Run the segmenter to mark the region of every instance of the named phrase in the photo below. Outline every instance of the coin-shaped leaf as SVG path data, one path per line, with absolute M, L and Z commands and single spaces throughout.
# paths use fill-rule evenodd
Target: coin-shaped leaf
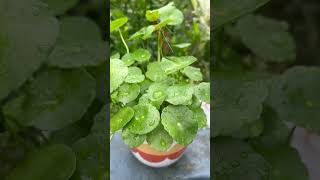
M 161 122 L 163 125 L 165 129 L 175 141 L 182 145 L 186 146 L 190 144 L 192 142 L 196 135 L 198 128 L 198 122 L 197 120 L 193 118 L 193 112 L 190 110 L 185 106 L 167 106 L 167 107 L 163 109 L 161 116 Z
M 206 82 L 203 82 L 194 87 L 194 92 L 197 98 L 201 101 L 208 103 L 210 103 L 210 84 Z
M 40 73 L 26 86 L 25 90 L 19 96 L 8 103 L 4 108 L 4 114 L 8 119 L 15 120 L 26 126 L 33 126 L 43 130 L 57 130 L 63 128 L 76 121 L 80 120 L 95 97 L 95 92 L 96 84 L 94 79 L 84 70 L 79 69 L 77 70 L 64 71 L 55 69 L 50 69 Z
M 181 72 L 187 76 L 187 77 L 193 81 L 202 81 L 203 79 L 202 72 L 201 74 L 200 68 L 197 68 L 189 66 L 185 68 L 181 71 Z
M 113 94 L 113 99 L 119 102 L 120 102 L 125 105 L 133 101 L 137 98 L 140 93 L 140 86 L 137 84 L 130 84 L 124 83 L 126 84 L 121 85 L 117 91 Z
M 143 62 L 149 61 L 150 57 L 151 59 L 151 54 L 148 50 L 142 49 L 139 49 L 135 50 L 132 54 L 133 59 L 134 59 L 138 62 L 142 63 Z
M 193 87 L 190 85 L 178 84 L 176 85 L 171 86 L 166 90 L 168 97 L 167 95 L 166 101 L 174 105 L 191 105 L 192 103 Z
M 134 107 L 135 114 L 133 120 L 128 124 L 128 128 L 130 131 L 131 132 L 135 134 L 146 134 L 150 132 L 154 129 L 156 128 L 160 121 L 160 114 L 158 110 L 153 106 L 149 104 L 139 104 L 135 106 Z
M 131 133 L 127 127 L 125 127 L 122 132 L 122 139 L 124 142 L 126 144 L 131 148 L 137 147 L 141 145 L 145 141 L 147 136 L 145 134 L 139 135 L 141 134 L 137 134 Z
M 0 28 L 1 26 L 0 36 L 0 100 L 6 97 L 12 91 L 18 88 L 40 67 L 47 57 L 50 50 L 55 42 L 59 32 L 59 24 L 56 18 L 50 14 L 46 4 L 45 4 L 39 0 L 27 0 L 23 1 L 17 0 L 0 0 Z
M 141 69 L 137 67 L 129 67 L 128 72 L 128 74 L 125 80 L 125 82 L 130 83 L 139 83 L 143 81 L 144 81 L 145 77 L 142 73 Z
M 124 62 L 118 59 L 111 59 L 110 62 L 110 93 L 111 93 L 115 90 L 123 83 L 125 79 L 128 74 L 128 68 L 124 63 Z
M 111 117 L 110 124 L 110 130 L 112 134 L 124 127 L 133 117 L 134 115 L 134 110 L 130 107 L 125 107 L 121 109 L 116 113 L 116 114 Z
M 164 129 L 162 124 L 159 124 L 158 127 L 149 133 L 147 135 L 147 139 L 146 139 L 149 145 L 153 148 L 159 151 L 165 151 L 169 149 L 173 141 L 172 137 L 170 136 L 168 132 Z
M 62 145 L 55 145 L 55 144 L 39 148 L 41 149 L 36 149 L 32 151 L 19 163 L 16 166 L 5 179 L 6 180 L 44 180 L 42 179 L 51 180 L 66 180 L 70 178 L 74 172 L 76 165 L 76 157 L 74 153 L 68 146 Z
M 161 63 L 159 62 L 151 62 L 153 63 L 149 63 L 147 67 L 146 78 L 147 76 L 150 80 L 155 81 L 159 81 L 164 80 L 167 76 L 161 66 Z

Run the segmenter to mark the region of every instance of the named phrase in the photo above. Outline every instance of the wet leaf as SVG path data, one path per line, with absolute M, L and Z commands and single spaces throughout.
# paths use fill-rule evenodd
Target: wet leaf
M 173 140 L 172 138 L 166 130 L 164 129 L 162 124 L 159 124 L 158 127 L 149 133 L 147 135 L 147 139 L 146 139 L 149 145 L 153 148 L 159 151 L 167 151 L 170 147 L 173 142 Z
M 160 115 L 158 110 L 153 106 L 149 104 L 139 104 L 135 106 L 134 107 L 135 114 L 133 119 L 128 125 L 128 127 L 127 127 L 130 132 L 136 134 L 146 134 L 150 132 L 154 129 L 156 128 L 160 121 Z
M 25 159 L 16 166 L 5 179 L 8 180 L 22 180 L 20 179 L 29 180 L 41 180 L 45 179 L 50 180 L 65 180 L 69 179 L 72 175 L 76 167 L 76 157 L 74 153 L 68 146 L 62 145 L 49 145 L 32 151 L 27 155 Z
M 128 68 L 121 60 L 117 59 L 111 59 L 110 62 L 110 93 L 111 93 L 115 90 L 124 82 L 126 77 L 128 74 Z
M 186 146 L 190 144 L 196 136 L 196 135 L 198 128 L 198 122 L 197 120 L 193 118 L 193 114 L 191 110 L 190 110 L 185 106 L 166 106 L 162 111 L 161 118 L 161 122 L 163 125 L 165 129 L 175 141 L 179 144 Z
M 139 83 L 143 81 L 144 81 L 145 77 L 142 73 L 141 69 L 137 67 L 129 67 L 128 72 L 128 74 L 125 80 L 125 82 L 130 83 Z
M 47 69 L 40 73 L 26 86 L 25 91 L 20 92 L 19 96 L 11 101 L 3 108 L 5 116 L 10 120 L 15 120 L 26 126 L 32 126 L 44 130 L 56 130 L 61 129 L 81 119 L 84 114 L 93 101 L 95 94 L 95 80 L 84 70 L 79 69 L 68 71 L 53 69 Z

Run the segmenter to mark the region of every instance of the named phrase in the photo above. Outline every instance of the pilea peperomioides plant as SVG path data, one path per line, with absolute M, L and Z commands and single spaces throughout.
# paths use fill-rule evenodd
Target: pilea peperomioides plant
M 118 131 L 121 131 L 123 140 L 130 148 L 137 147 L 146 142 L 153 148 L 159 151 L 166 151 L 175 142 L 183 146 L 187 146 L 192 142 L 196 135 L 198 130 L 206 126 L 206 117 L 201 107 L 202 102 L 209 103 L 210 84 L 203 81 L 201 69 L 189 66 L 198 60 L 192 56 L 166 56 L 162 51 L 164 42 L 170 47 L 169 41 L 165 35 L 165 31 L 172 26 L 176 26 L 182 23 L 184 17 L 182 12 L 175 7 L 173 3 L 169 4 L 159 9 L 146 11 L 145 18 L 153 24 L 142 28 L 130 37 L 128 41 L 134 41 L 150 39 L 154 38 L 157 42 L 157 50 L 139 48 L 135 49 L 131 52 L 122 35 L 120 28 L 127 23 L 128 19 L 125 17 L 111 21 L 110 33 L 118 31 L 120 37 L 126 49 L 127 53 L 120 57 L 119 53 L 110 53 L 117 54 L 110 57 L 110 75 L 111 79 L 110 84 L 111 107 L 110 138 Z M 153 54 L 150 52 L 157 52 Z

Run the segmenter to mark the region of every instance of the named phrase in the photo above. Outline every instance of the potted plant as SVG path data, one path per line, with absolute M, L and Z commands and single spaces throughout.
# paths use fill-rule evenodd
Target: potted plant
M 157 40 L 156 50 L 150 49 L 136 48 L 131 52 L 127 44 L 122 35 L 121 28 L 129 19 L 125 17 L 117 19 L 110 22 L 110 33 L 118 32 L 127 53 L 122 56 L 118 53 L 110 57 L 110 89 L 111 103 L 110 140 L 117 131 L 121 132 L 122 139 L 131 149 L 134 155 L 142 162 L 153 167 L 161 167 L 170 165 L 179 159 L 188 145 L 191 144 L 196 135 L 198 130 L 205 127 L 207 119 L 205 114 L 201 107 L 202 102 L 209 103 L 210 98 L 209 94 L 210 84 L 207 82 L 202 82 L 203 78 L 200 68 L 189 66 L 198 60 L 192 56 L 165 56 L 163 52 L 164 43 L 169 43 L 165 33 L 169 26 L 177 26 L 183 22 L 183 13 L 174 6 L 174 3 L 170 3 L 160 9 L 152 10 L 148 10 L 145 15 L 147 20 L 154 24 L 142 28 L 131 36 L 129 40 L 133 42 L 153 38 Z M 150 52 L 157 52 L 153 54 Z

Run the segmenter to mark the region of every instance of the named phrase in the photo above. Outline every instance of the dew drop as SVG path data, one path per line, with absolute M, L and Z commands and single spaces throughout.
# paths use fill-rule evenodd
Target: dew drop
M 163 92 L 159 91 L 157 91 L 153 93 L 153 97 L 156 99 L 161 97 L 163 94 Z
M 166 142 L 162 139 L 161 139 L 160 144 L 163 148 L 164 147 L 166 146 Z

